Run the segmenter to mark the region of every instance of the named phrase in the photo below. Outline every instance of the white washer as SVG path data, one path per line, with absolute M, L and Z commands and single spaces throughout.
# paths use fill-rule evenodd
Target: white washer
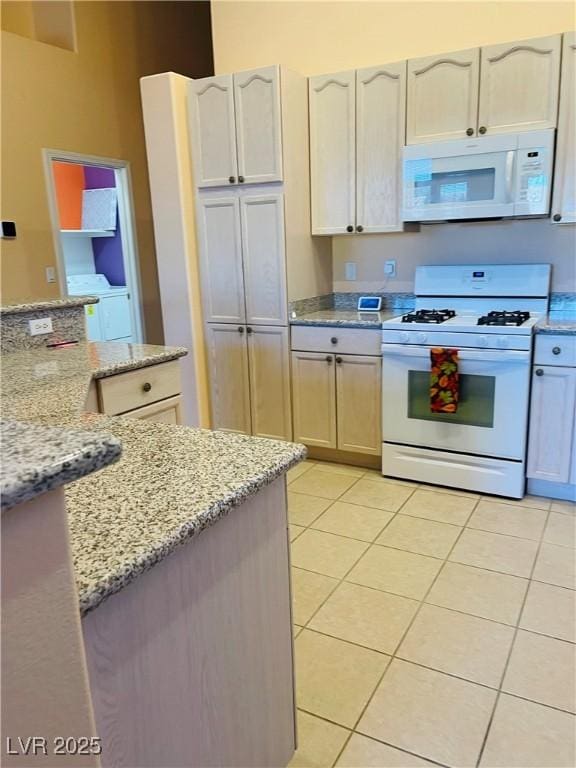
M 126 286 L 115 287 L 110 285 L 108 279 L 102 274 L 85 274 L 83 275 L 72 275 L 67 278 L 68 295 L 93 295 L 99 298 L 99 303 L 85 306 L 88 340 L 93 341 L 116 341 L 133 342 L 129 292 Z

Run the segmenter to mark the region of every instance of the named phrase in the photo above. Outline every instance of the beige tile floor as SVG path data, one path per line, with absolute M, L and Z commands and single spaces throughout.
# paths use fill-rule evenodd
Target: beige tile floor
M 576 579 L 576 505 L 529 496 L 518 502 L 453 490 L 384 479 L 375 471 L 308 461 L 291 470 L 288 477 L 294 612 L 299 744 L 291 768 L 406 768 L 437 765 L 458 768 L 573 768 L 576 764 Z

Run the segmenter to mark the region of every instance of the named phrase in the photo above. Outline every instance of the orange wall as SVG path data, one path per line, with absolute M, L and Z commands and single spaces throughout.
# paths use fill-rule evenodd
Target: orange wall
M 83 165 L 61 162 L 53 162 L 53 171 L 61 229 L 81 229 L 82 195 L 85 183 Z

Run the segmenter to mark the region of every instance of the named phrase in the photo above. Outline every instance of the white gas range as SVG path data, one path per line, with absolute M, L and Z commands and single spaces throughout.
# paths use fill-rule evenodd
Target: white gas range
M 550 280 L 550 265 L 429 266 L 416 268 L 416 310 L 384 322 L 382 328 L 383 369 L 382 373 L 383 475 L 519 498 L 524 494 L 526 445 L 533 329 L 540 316 L 547 312 Z M 431 348 L 457 349 L 459 380 L 459 401 L 455 413 L 433 413 L 430 404 Z

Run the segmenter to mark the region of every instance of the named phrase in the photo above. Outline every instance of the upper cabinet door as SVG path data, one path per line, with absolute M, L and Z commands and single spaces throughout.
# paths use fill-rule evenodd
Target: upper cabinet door
M 552 221 L 557 224 L 576 223 L 576 32 L 564 33 L 562 60 L 562 72 L 556 159 L 554 182 L 552 214 Z
M 245 312 L 239 199 L 237 195 L 218 197 L 206 194 L 198 199 L 198 235 L 200 246 L 200 266 L 205 320 L 209 322 L 232 323 L 245 323 Z
M 468 135 L 476 135 L 480 52 L 477 48 L 462 51 L 416 59 L 408 60 L 407 115 L 407 131 L 406 144 L 412 144 L 464 138 Z
M 358 70 L 356 76 L 357 117 L 356 121 L 357 223 L 366 232 L 401 231 L 400 207 L 402 186 L 401 151 L 405 139 L 406 61 L 380 67 Z
M 241 213 L 244 275 L 246 298 L 246 322 L 261 325 L 287 325 L 287 315 L 284 214 L 284 203 L 283 194 L 241 195 Z
M 328 235 L 355 231 L 355 71 L 338 73 L 313 77 L 309 81 L 311 194 L 312 234 Z
M 195 183 L 200 188 L 226 185 L 236 182 L 238 174 L 237 163 L 234 112 L 234 99 L 232 75 L 221 75 L 213 77 L 190 81 L 188 88 L 188 105 Z
M 554 128 L 557 122 L 561 43 L 561 35 L 546 37 L 505 44 L 483 47 L 481 51 L 481 63 L 479 117 L 479 133 L 497 133 Z
M 236 135 L 238 158 L 238 179 L 240 183 L 257 183 L 282 181 L 281 109 L 280 94 L 280 75 L 278 66 L 271 66 L 234 74 L 234 96 L 236 116 Z

